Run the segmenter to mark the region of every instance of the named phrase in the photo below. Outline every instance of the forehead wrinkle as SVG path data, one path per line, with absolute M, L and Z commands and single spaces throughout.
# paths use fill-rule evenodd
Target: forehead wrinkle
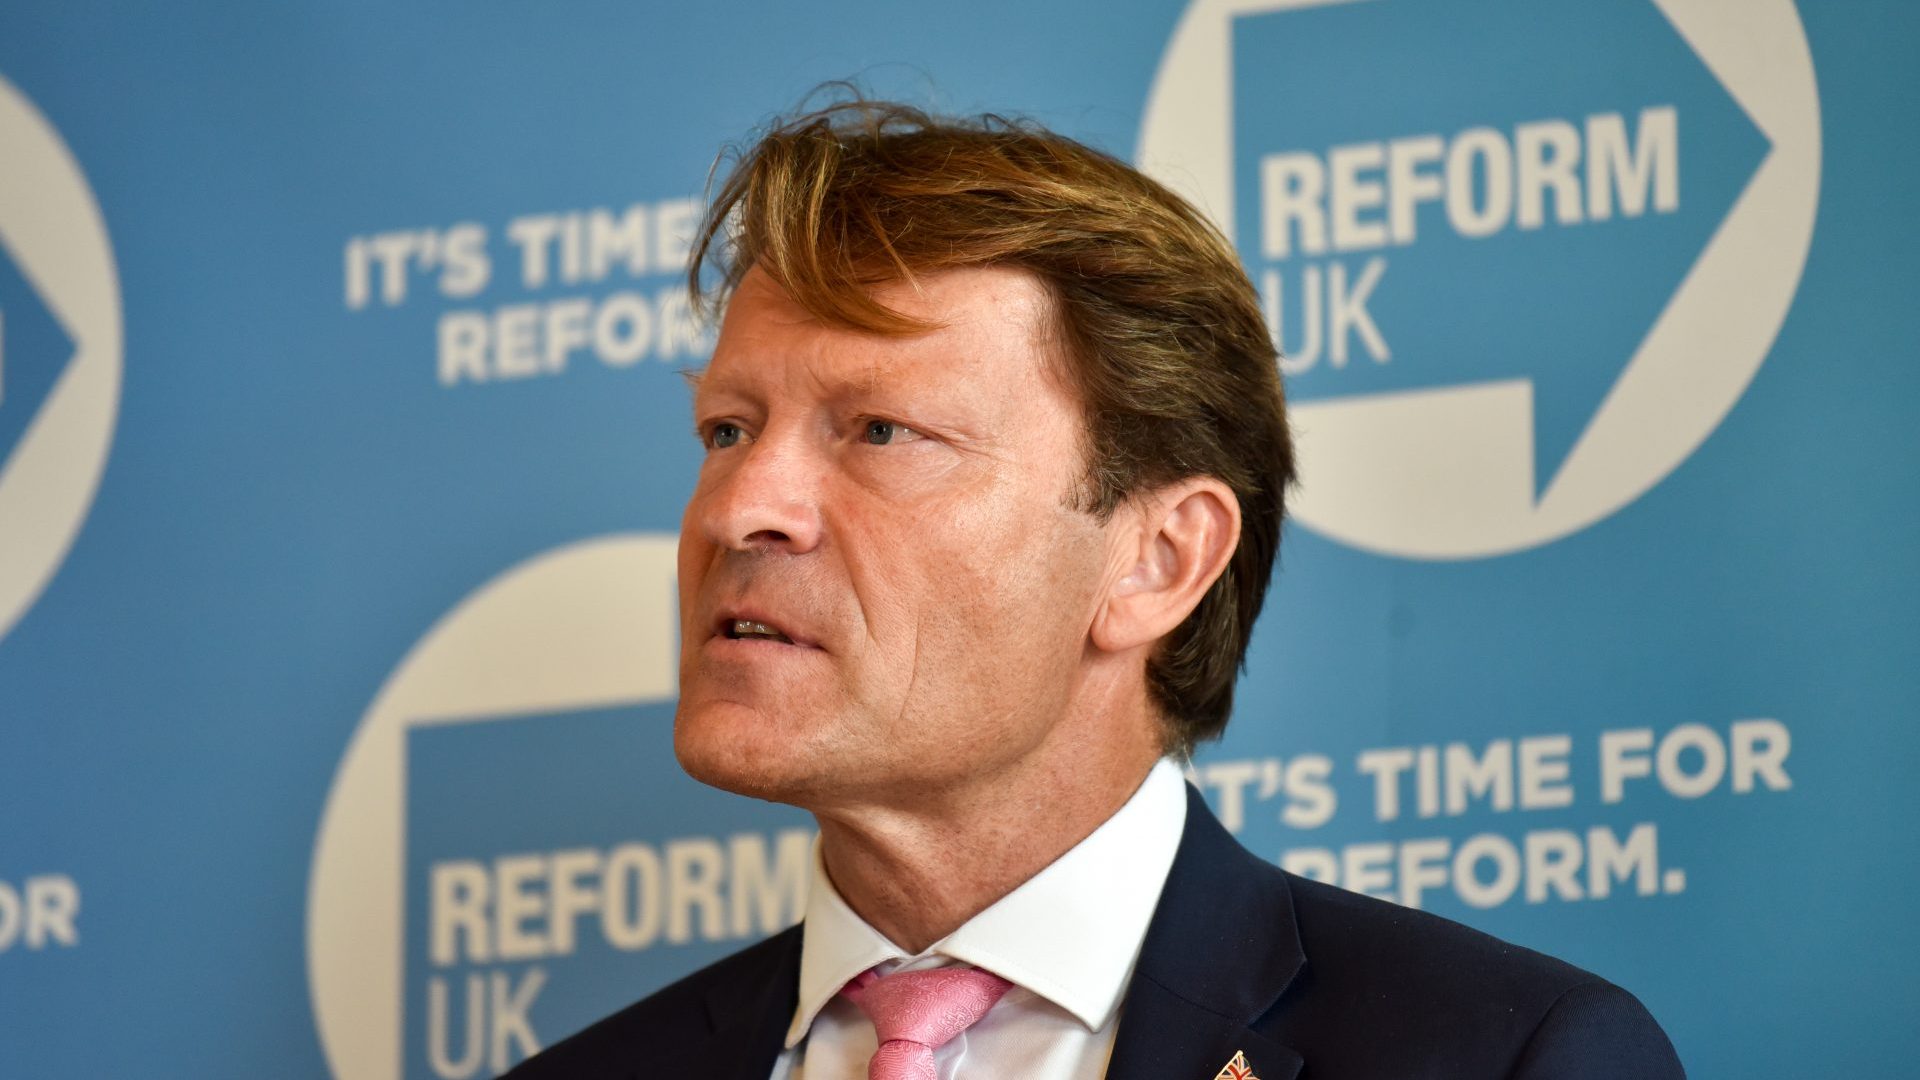
M 742 394 L 768 404 L 796 395 L 845 408 L 903 388 L 910 402 L 925 401 L 924 392 L 939 386 L 942 400 L 971 405 L 969 413 L 989 404 L 994 415 L 1015 406 L 998 360 L 982 369 L 984 358 L 973 353 L 989 344 L 997 359 L 1001 348 L 995 325 L 1018 324 L 1038 354 L 1040 378 L 1079 406 L 1082 400 L 1071 371 L 1071 348 L 1061 323 L 1056 285 L 1014 266 L 1030 288 L 1020 288 L 1012 279 L 993 288 L 961 311 L 927 301 L 937 294 L 929 281 L 891 282 L 877 290 L 906 296 L 911 315 L 933 320 L 925 330 L 901 334 L 871 334 L 817 319 L 774 290 L 755 316 L 782 327 L 805 328 L 798 341 L 769 341 L 759 326 L 739 337 L 734 360 L 686 376 L 697 392 Z M 978 414 L 967 425 L 976 428 L 990 417 Z
M 815 388 L 825 397 L 832 400 L 844 400 L 870 396 L 882 388 L 888 377 L 897 367 L 897 358 L 877 354 L 850 370 L 835 370 L 829 367 L 824 370 L 818 367 L 810 372 Z

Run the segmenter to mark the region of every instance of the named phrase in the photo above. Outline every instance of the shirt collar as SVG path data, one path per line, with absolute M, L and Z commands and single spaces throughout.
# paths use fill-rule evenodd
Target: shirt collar
M 803 940 L 798 1004 L 785 1044 L 791 1048 L 803 1039 L 817 1015 L 854 975 L 890 961 L 916 961 L 937 956 L 985 968 L 1053 1002 L 1096 1032 L 1112 1021 L 1119 1005 L 1185 826 L 1186 802 L 1182 772 L 1171 760 L 1160 761 L 1128 802 L 1100 827 L 1044 869 L 915 958 L 908 955 L 854 912 L 829 882 L 816 841 Z

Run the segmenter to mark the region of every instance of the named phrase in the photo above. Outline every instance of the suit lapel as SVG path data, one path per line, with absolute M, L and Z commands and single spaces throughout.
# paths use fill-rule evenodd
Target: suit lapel
M 1243 1020 L 1223 1017 L 1157 983 L 1136 978 L 1130 987 L 1107 1076 L 1108 1080 L 1212 1080 L 1237 1053 L 1243 1053 L 1257 1080 L 1294 1080 L 1304 1062 L 1297 1052 L 1249 1027 Z
M 707 995 L 708 1019 L 712 1038 L 707 1050 L 700 1059 L 709 1070 L 700 1075 L 733 1080 L 766 1080 L 783 1048 L 785 1036 L 797 1005 L 802 928 L 797 926 L 784 932 L 761 972 L 717 984 Z
M 1261 1031 L 1262 1022 L 1305 963 L 1286 879 L 1278 869 L 1246 852 L 1215 820 L 1200 794 L 1189 786 L 1187 823 L 1128 989 L 1107 1074 L 1109 1080 L 1211 1080 L 1240 1051 L 1259 1080 L 1292 1080 L 1304 1065 L 1300 1054 Z

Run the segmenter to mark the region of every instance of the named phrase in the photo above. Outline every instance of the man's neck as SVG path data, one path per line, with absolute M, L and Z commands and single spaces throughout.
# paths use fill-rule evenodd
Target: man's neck
M 1042 755 L 1027 767 L 934 805 L 872 806 L 816 814 L 821 830 L 822 855 L 834 887 L 858 915 L 910 955 L 922 952 L 1045 868 L 1105 823 L 1138 789 L 1159 756 L 1152 740 L 1113 739 L 1105 744 L 1081 747 L 1078 753 Z

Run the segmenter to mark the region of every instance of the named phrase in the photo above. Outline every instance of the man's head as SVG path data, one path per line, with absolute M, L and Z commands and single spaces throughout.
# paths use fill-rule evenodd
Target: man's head
M 896 105 L 853 101 L 777 126 L 746 153 L 720 188 L 695 251 L 695 292 L 716 270 L 727 313 L 712 365 L 696 389 L 696 415 L 709 453 L 682 534 L 683 692 L 678 750 L 695 774 L 727 772 L 711 759 L 758 739 L 787 758 L 855 736 L 919 757 L 1025 753 L 1049 736 L 1043 719 L 1125 659 L 1155 721 L 1155 746 L 1182 751 L 1220 731 L 1275 554 L 1292 458 L 1272 346 L 1255 295 L 1229 245 L 1193 208 L 1123 163 L 1058 135 L 993 118 L 951 123 Z M 735 620 L 772 622 L 798 645 L 731 638 Z M 721 786 L 786 792 L 793 778 L 725 776 Z

